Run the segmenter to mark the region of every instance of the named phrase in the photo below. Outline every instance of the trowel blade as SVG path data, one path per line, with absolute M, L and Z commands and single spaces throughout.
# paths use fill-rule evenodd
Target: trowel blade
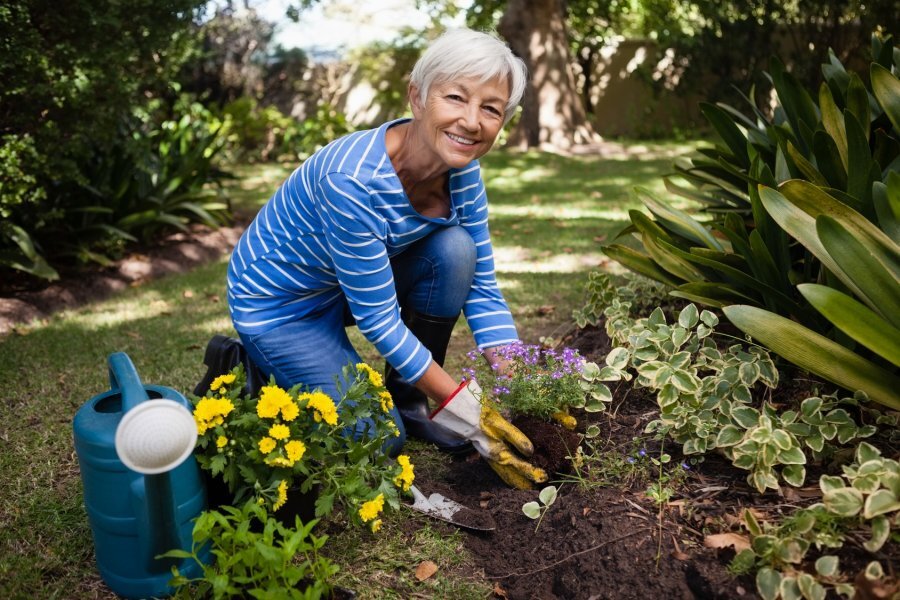
M 480 531 L 491 531 L 497 528 L 491 515 L 486 511 L 476 511 L 464 506 L 437 493 L 433 493 L 427 497 L 415 486 L 411 486 L 415 500 L 412 508 L 427 515 L 453 524 L 459 527 Z

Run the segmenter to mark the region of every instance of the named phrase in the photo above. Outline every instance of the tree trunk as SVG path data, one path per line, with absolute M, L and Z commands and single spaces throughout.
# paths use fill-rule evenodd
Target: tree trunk
M 520 121 L 510 135 L 509 144 L 521 148 L 537 147 L 552 151 L 567 151 L 578 145 L 598 142 L 599 138 L 588 121 L 581 99 L 576 89 L 565 25 L 562 0 L 508 0 L 507 7 L 497 29 L 516 54 L 524 60 L 529 70 L 529 84 L 526 89 Z

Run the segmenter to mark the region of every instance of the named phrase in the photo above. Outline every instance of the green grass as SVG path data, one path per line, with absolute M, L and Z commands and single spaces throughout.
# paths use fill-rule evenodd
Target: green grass
M 0 408 L 0 598 L 109 598 L 96 573 L 88 523 L 82 506 L 81 483 L 72 441 L 72 418 L 80 405 L 109 388 L 106 360 L 110 353 L 123 350 L 132 358 L 143 381 L 188 392 L 205 371 L 202 362 L 205 343 L 214 333 L 232 333 L 224 298 L 226 259 L 195 270 L 128 289 L 109 300 L 62 313 L 18 329 L 0 341 L 0 380 L 5 387 Z M 664 194 L 660 175 L 668 173 L 673 157 L 693 151 L 693 144 L 660 143 L 629 147 L 630 155 L 568 158 L 538 153 L 516 154 L 495 151 L 484 160 L 500 284 L 513 311 L 523 340 L 533 342 L 544 336 L 561 337 L 571 326 L 571 311 L 580 304 L 585 276 L 592 268 L 609 268 L 599 246 L 623 227 L 628 210 L 638 206 L 629 189 L 640 184 Z M 334 532 L 326 552 L 343 567 L 337 583 L 379 597 L 475 598 L 488 596 L 491 588 L 467 567 L 459 538 L 442 539 L 426 525 L 414 532 L 400 523 L 414 515 L 406 509 L 389 521 L 378 537 L 358 531 Z M 238 178 L 228 185 L 236 210 L 253 213 L 294 165 L 257 165 L 234 169 Z M 461 323 L 454 335 L 447 366 L 452 375 L 460 375 L 465 353 L 474 346 L 467 328 Z M 438 563 L 438 576 L 420 583 L 411 572 L 422 559 Z M 409 444 L 414 460 L 441 460 L 421 444 Z M 378 363 L 374 350 L 355 335 L 365 359 Z

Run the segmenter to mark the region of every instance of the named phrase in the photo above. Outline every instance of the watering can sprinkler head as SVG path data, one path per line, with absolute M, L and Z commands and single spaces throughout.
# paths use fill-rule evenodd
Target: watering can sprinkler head
M 165 473 L 177 467 L 192 454 L 197 438 L 197 430 L 195 421 L 189 410 L 177 402 L 166 399 L 156 399 L 142 402 L 125 413 L 116 429 L 115 438 L 115 448 L 121 462 L 131 470 L 146 475 L 155 475 Z

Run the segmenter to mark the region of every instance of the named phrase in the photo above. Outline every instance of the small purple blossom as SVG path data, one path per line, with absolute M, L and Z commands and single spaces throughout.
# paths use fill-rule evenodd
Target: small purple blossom
M 632 457 L 630 456 L 626 458 L 626 462 L 630 463 L 631 464 L 635 463 L 635 459 Z
M 683 462 L 682 461 L 681 466 L 684 470 L 691 470 L 691 468 L 687 463 Z
M 646 456 L 646 450 L 642 448 L 642 449 L 639 450 L 638 454 L 641 458 L 642 457 Z

